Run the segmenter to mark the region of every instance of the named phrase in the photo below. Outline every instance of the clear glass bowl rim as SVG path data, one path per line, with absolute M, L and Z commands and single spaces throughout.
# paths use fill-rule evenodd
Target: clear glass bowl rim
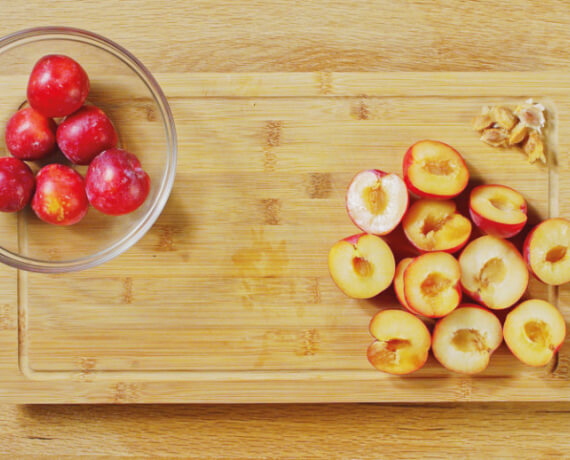
M 116 43 L 98 34 L 81 29 L 55 26 L 56 27 L 40 27 L 21 30 L 0 38 L 0 51 L 28 40 L 33 41 L 53 39 L 73 39 L 84 42 L 110 52 L 120 59 L 134 71 L 148 88 L 160 111 L 165 130 L 168 151 L 165 168 L 159 186 L 158 192 L 152 205 L 135 227 L 113 244 L 95 253 L 77 259 L 57 261 L 50 261 L 31 258 L 12 252 L 0 246 L 0 262 L 18 269 L 43 273 L 60 273 L 78 271 L 97 266 L 110 260 L 123 253 L 137 242 L 149 230 L 160 215 L 169 198 L 175 180 L 177 153 L 177 139 L 174 119 L 166 97 L 159 85 L 148 69 L 130 52 Z M 18 219 L 24 218 L 19 214 Z

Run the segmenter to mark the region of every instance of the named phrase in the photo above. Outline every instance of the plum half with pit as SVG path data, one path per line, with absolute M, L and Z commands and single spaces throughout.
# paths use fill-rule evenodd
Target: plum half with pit
M 42 220 L 51 224 L 63 226 L 71 225 L 80 221 L 87 213 L 89 204 L 86 196 L 84 180 L 79 173 L 67 166 L 59 164 L 49 164 L 41 169 L 36 176 L 36 190 L 32 202 L 32 207 L 37 216 Z
M 71 161 L 76 164 L 85 165 L 89 164 L 97 154 L 117 146 L 117 134 L 112 123 L 105 113 L 98 107 L 91 105 L 86 105 L 67 117 L 59 126 L 57 130 L 57 144 L 65 156 Z
M 11 117 L 6 126 L 5 135 L 6 144 L 9 151 L 13 156 L 21 160 L 34 161 L 45 157 L 56 151 L 56 132 L 57 126 L 54 121 L 31 107 L 27 107 L 18 111 Z
M 0 211 L 5 212 L 16 212 L 22 210 L 30 200 L 34 190 L 35 180 L 31 169 L 22 161 L 16 158 L 8 157 L 0 158 Z
M 147 198 L 150 188 L 150 178 L 144 170 L 136 156 L 122 149 L 115 148 L 104 151 L 100 154 L 90 163 L 86 177 L 86 190 L 89 201 L 93 207 L 103 213 L 110 215 L 123 215 L 134 211 L 142 205 Z
M 90 89 L 90 84 L 88 76 L 84 69 L 74 60 L 68 56 L 52 54 L 44 56 L 38 60 L 33 69 L 30 76 L 27 89 L 27 95 L 28 101 L 32 107 L 47 117 L 61 117 L 66 116 L 76 111 L 84 104 Z

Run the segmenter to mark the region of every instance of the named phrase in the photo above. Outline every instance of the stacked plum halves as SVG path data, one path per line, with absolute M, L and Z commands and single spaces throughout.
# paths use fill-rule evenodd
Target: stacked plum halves
M 473 188 L 469 196 L 469 218 L 458 211 L 454 198 L 465 190 L 469 182 L 469 172 L 465 162 L 457 150 L 445 143 L 429 140 L 415 143 L 404 154 L 402 179 L 395 174 L 373 169 L 360 172 L 353 179 L 346 193 L 346 206 L 349 217 L 358 228 L 365 232 L 344 239 L 335 244 L 329 254 L 329 268 L 332 278 L 341 290 L 350 297 L 364 299 L 378 295 L 393 283 L 397 299 L 406 310 L 383 310 L 372 319 L 369 329 L 375 340 L 368 349 L 368 359 L 376 369 L 395 374 L 406 374 L 421 368 L 426 361 L 431 343 L 435 358 L 445 367 L 456 372 L 471 374 L 482 372 L 488 365 L 492 354 L 503 341 L 503 326 L 493 311 L 513 307 L 526 292 L 530 269 L 542 282 L 555 285 L 570 281 L 570 223 L 565 219 L 550 219 L 537 226 L 528 236 L 524 246 L 525 260 L 512 242 L 507 240 L 522 231 L 527 221 L 527 203 L 520 193 L 503 185 L 488 184 Z M 505 339 L 516 356 L 530 365 L 543 365 L 561 345 L 565 334 L 564 320 L 555 307 L 542 300 L 530 300 L 521 304 L 508 315 L 504 331 Z M 417 256 L 400 258 L 383 239 L 399 225 L 400 221 L 411 252 Z M 418 317 L 438 318 L 430 339 L 430 332 Z M 471 239 L 473 223 L 483 235 Z M 463 293 L 478 303 L 461 303 Z M 416 198 L 408 208 L 410 191 Z M 458 260 L 451 254 L 461 251 Z

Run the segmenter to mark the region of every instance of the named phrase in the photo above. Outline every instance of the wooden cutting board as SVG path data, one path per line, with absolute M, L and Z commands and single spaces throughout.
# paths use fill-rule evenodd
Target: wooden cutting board
M 177 125 L 180 151 L 176 183 L 166 210 L 148 235 L 127 253 L 101 267 L 74 274 L 47 276 L 0 268 L 0 400 L 31 403 L 68 402 L 240 402 L 531 400 L 570 400 L 569 376 L 570 344 L 566 343 L 557 357 L 545 368 L 534 369 L 520 364 L 503 345 L 493 357 L 488 370 L 476 377 L 454 376 L 430 358 L 423 369 L 403 379 L 377 372 L 367 363 L 365 352 L 371 339 L 366 328 L 371 317 L 382 308 L 397 306 L 392 291 L 370 300 L 349 300 L 335 287 L 327 272 L 327 253 L 334 241 L 357 232 L 344 210 L 344 191 L 354 173 L 369 168 L 400 172 L 403 153 L 411 143 L 427 137 L 453 144 L 465 157 L 475 182 L 501 183 L 520 190 L 528 200 L 532 224 L 547 216 L 570 216 L 568 161 L 570 138 L 570 84 L 565 73 L 543 73 L 375 73 L 163 74 L 157 76 L 171 103 Z M 495 149 L 480 142 L 468 123 L 483 104 L 514 103 L 530 97 L 548 104 L 550 120 L 550 167 L 528 165 L 520 152 Z M 570 319 L 570 288 L 548 289 L 533 279 L 526 296 L 548 298 Z

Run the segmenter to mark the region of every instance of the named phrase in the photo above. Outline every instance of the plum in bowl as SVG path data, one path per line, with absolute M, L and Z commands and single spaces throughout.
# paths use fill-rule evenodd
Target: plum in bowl
M 121 254 L 143 237 L 160 215 L 168 199 L 174 182 L 177 152 L 177 143 L 174 122 L 167 100 L 155 79 L 142 63 L 124 48 L 97 34 L 77 29 L 58 27 L 47 27 L 20 31 L 0 39 L 0 122 L 4 128 L 18 110 L 29 106 L 27 98 L 28 80 L 35 63 L 46 55 L 65 55 L 78 62 L 89 76 L 90 87 L 86 103 L 102 109 L 112 122 L 117 132 L 117 148 L 126 150 L 134 154 L 148 175 L 150 187 L 145 200 L 133 212 L 110 215 L 91 205 L 83 217 L 71 226 L 48 225 L 28 206 L 19 212 L 0 213 L 0 262 L 24 270 L 48 273 L 70 272 L 97 266 Z M 44 158 L 27 161 L 34 174 L 47 164 L 58 163 L 72 168 L 85 179 L 88 170 L 87 161 L 69 161 L 70 153 L 57 151 Z M 10 156 L 3 128 L 0 133 L 1 157 Z M 77 152 L 84 155 L 91 161 L 92 152 Z

